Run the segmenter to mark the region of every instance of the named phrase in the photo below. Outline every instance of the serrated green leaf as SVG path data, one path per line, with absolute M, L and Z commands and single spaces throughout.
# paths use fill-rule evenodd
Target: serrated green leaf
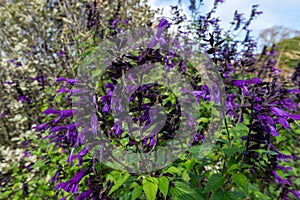
M 233 182 L 245 193 L 247 194 L 249 193 L 248 182 L 247 177 L 242 174 L 238 173 L 240 174 L 233 174 L 232 177 Z
M 126 146 L 128 144 L 129 140 L 129 138 L 124 138 L 120 140 L 120 143 L 123 145 L 121 146 Z
M 177 174 L 181 174 L 181 169 L 177 168 L 173 166 L 169 167 L 164 173 Z
M 165 177 L 163 176 L 159 178 L 159 184 L 158 186 L 160 191 L 163 195 L 166 200 L 166 198 L 168 193 L 169 187 L 169 180 Z
M 234 164 L 230 166 L 228 170 L 228 172 L 230 172 L 240 168 L 240 166 L 236 164 Z
M 230 148 L 222 148 L 222 150 L 224 153 L 225 154 L 230 157 L 237 153 L 240 153 L 244 151 L 246 149 L 243 147 L 232 147 Z
M 147 200 L 154 200 L 156 199 L 156 195 L 158 190 L 158 182 L 157 178 L 153 177 L 148 177 L 144 178 L 142 182 L 143 188 L 143 190 L 146 196 Z
M 219 174 L 213 174 L 209 179 L 207 184 L 204 190 L 204 192 L 207 192 L 214 191 L 220 188 L 224 183 L 225 179 Z
M 182 174 L 182 178 L 185 182 L 189 182 L 191 178 L 190 179 L 189 173 L 186 169 Z
M 139 186 L 136 186 L 132 192 L 132 196 L 131 200 L 136 200 L 139 196 L 140 198 L 140 196 L 142 192 L 142 186 L 138 185 Z
M 240 138 L 239 137 L 247 135 L 249 131 L 249 128 L 244 124 L 242 123 L 237 124 L 234 128 L 233 127 L 231 131 L 236 138 Z
M 189 200 L 204 200 L 204 198 L 196 191 L 191 189 L 186 183 L 177 181 L 178 182 L 174 182 L 174 187 L 171 187 L 170 190 L 170 194 L 177 199 L 182 200 L 180 199 Z
M 211 195 L 210 200 L 237 200 L 233 197 L 235 196 L 231 193 L 226 191 L 219 190 L 217 191 L 212 193 L 212 197 Z
M 195 161 L 193 160 L 187 160 L 184 165 L 185 165 L 186 169 L 189 171 L 194 167 L 195 163 Z
M 108 195 L 109 196 L 110 195 L 115 191 L 121 187 L 130 176 L 130 174 L 125 174 L 121 180 L 116 184 L 112 187 Z
M 260 199 L 266 200 L 270 200 L 271 198 L 268 196 L 264 194 L 257 190 L 258 191 L 254 191 L 255 196 Z

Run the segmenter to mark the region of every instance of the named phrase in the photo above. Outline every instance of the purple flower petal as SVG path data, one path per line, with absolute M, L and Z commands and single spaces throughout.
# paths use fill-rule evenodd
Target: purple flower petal
M 44 114 L 48 114 L 46 115 L 53 114 L 59 114 L 59 111 L 55 110 L 51 108 L 46 109 L 43 113 Z
M 93 191 L 90 189 L 88 190 L 84 192 L 83 192 L 76 197 L 76 200 L 84 200 L 91 199 L 91 198 L 93 195 Z
M 86 147 L 77 154 L 75 155 L 70 155 L 68 159 L 67 158 L 67 162 L 69 162 L 69 163 L 73 161 L 74 159 L 78 159 L 78 165 L 76 166 L 81 166 L 82 164 L 83 157 L 89 152 L 89 148 L 87 147 Z
M 68 192 L 70 192 L 74 194 L 78 191 L 78 185 L 81 180 L 87 173 L 87 169 L 82 169 L 84 170 L 79 171 L 73 178 L 68 181 L 64 182 L 62 182 L 56 185 L 55 190 L 57 190 L 61 188 L 62 189 Z
M 98 118 L 96 114 L 94 112 L 91 117 L 91 124 L 92 132 L 95 136 L 97 134 L 98 130 Z

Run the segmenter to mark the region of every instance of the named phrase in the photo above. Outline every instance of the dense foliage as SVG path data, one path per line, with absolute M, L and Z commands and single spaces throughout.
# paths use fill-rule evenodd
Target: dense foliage
M 2 15 L 0 32 L 1 48 L 1 73 L 3 77 L 1 95 L 1 133 L 9 136 L 22 134 L 19 138 L 24 154 L 18 161 L 12 162 L 4 154 L 0 177 L 1 198 L 8 199 L 136 199 L 300 199 L 299 158 L 300 116 L 299 111 L 300 73 L 299 65 L 288 81 L 282 78 L 277 62 L 280 54 L 275 46 L 264 48 L 260 55 L 256 55 L 256 43 L 251 36 L 250 25 L 261 12 L 255 4 L 248 19 L 241 13 L 235 11 L 231 29 L 223 30 L 214 14 L 222 0 L 216 0 L 211 11 L 205 14 L 198 10 L 198 3 L 191 1 L 192 20 L 187 20 L 178 6 L 172 6 L 172 17 L 163 17 L 153 25 L 153 11 L 144 3 L 137 1 L 95 1 L 91 2 L 71 1 L 17 1 L 0 5 Z M 133 155 L 151 155 L 166 147 L 172 149 L 177 156 L 169 165 L 157 169 L 153 167 L 163 158 L 147 159 L 145 166 L 131 162 L 135 170 L 121 163 L 123 154 L 116 158 L 121 150 L 141 153 Z M 190 86 L 190 90 L 177 90 L 158 83 L 155 79 L 166 74 L 178 73 L 177 79 L 186 81 Z M 152 83 L 140 84 L 136 87 L 128 88 L 125 83 L 138 82 L 136 69 L 140 66 L 144 76 L 152 69 L 158 74 L 149 78 Z M 183 118 L 186 112 L 196 111 L 201 117 L 189 119 L 187 126 L 196 127 L 190 136 L 178 130 L 185 125 Z M 208 84 L 191 56 L 196 54 L 200 61 L 211 61 L 203 64 L 211 84 Z M 140 139 L 131 137 L 135 127 L 148 127 L 151 133 Z M 148 46 L 128 46 L 129 42 L 121 36 L 131 32 L 137 43 L 141 40 Z M 191 111 L 182 106 L 179 94 L 192 97 L 196 104 L 189 103 Z M 184 151 L 169 145 L 178 138 L 183 138 L 186 143 Z M 213 147 L 204 157 L 198 155 L 209 142 L 212 134 L 214 138 Z M 158 130 L 149 124 L 160 125 L 163 115 L 158 105 L 165 108 L 165 122 Z M 125 129 L 127 112 L 135 126 Z M 220 131 L 212 132 L 211 126 L 222 122 Z M 119 166 L 108 165 L 103 161 L 112 160 Z M 120 78 L 125 82 L 118 88 Z M 96 54 L 98 63 L 105 63 L 98 66 L 95 60 Z M 162 79 L 169 85 L 168 78 Z M 126 72 L 132 75 L 124 78 Z

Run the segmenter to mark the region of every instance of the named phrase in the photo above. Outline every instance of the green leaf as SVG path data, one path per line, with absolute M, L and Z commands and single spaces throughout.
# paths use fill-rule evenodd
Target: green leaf
M 138 186 L 136 186 L 132 192 L 132 199 L 130 200 L 136 200 L 139 196 L 140 198 L 140 196 L 142 192 L 142 188 L 139 184 Z
M 120 144 L 121 143 L 123 147 L 127 145 L 129 141 L 129 138 L 124 138 L 120 140 Z
M 247 176 L 243 176 L 245 175 L 238 173 L 240 174 L 233 174 L 232 177 L 233 182 L 245 193 L 248 194 L 249 190 L 248 185 L 248 181 L 246 177 Z
M 249 183 L 248 186 L 249 186 L 249 190 L 251 190 L 256 198 L 254 199 L 258 199 L 261 200 L 259 199 L 268 200 L 272 199 L 268 196 L 260 192 L 258 187 Z
M 108 196 L 121 187 L 130 176 L 130 174 L 125 174 L 127 175 L 123 176 L 123 178 L 116 184 L 112 187 L 108 195 Z
M 247 135 L 249 131 L 248 127 L 244 124 L 242 123 L 237 124 L 234 128 L 233 127 L 231 131 L 234 135 L 235 136 L 237 137 L 235 138 L 239 138 L 239 137 Z
M 169 185 L 169 180 L 165 177 L 163 176 L 159 178 L 159 184 L 158 186 L 160 191 L 163 195 L 166 200 L 167 193 L 168 195 Z
M 182 178 L 185 182 L 189 182 L 191 178 L 190 179 L 189 173 L 186 169 L 182 174 Z
M 176 174 L 180 175 L 181 173 L 181 169 L 177 168 L 173 166 L 171 166 L 171 167 L 167 169 L 164 173 Z
M 225 179 L 219 174 L 213 174 L 209 179 L 207 184 L 204 190 L 204 194 L 206 192 L 214 191 L 220 188 L 224 183 Z
M 245 149 L 245 147 L 232 147 L 230 148 L 222 148 L 222 150 L 224 153 L 225 154 L 230 157 L 237 153 L 240 153 L 244 151 Z
M 235 171 L 235 170 L 240 168 L 241 167 L 237 164 L 234 164 L 230 166 L 228 170 L 228 172 Z
M 186 169 L 189 171 L 194 167 L 195 163 L 195 161 L 193 160 L 187 160 L 184 165 L 185 165 Z
M 215 192 L 214 191 L 211 197 L 210 196 L 210 200 L 236 200 L 231 193 L 226 191 L 219 190 Z
M 268 200 L 272 199 L 270 197 L 264 194 L 257 190 L 258 191 L 254 191 L 255 196 L 260 199 Z
M 158 182 L 157 178 L 151 177 L 147 177 L 143 179 L 142 183 L 144 192 L 146 196 L 147 200 L 154 200 L 156 199 L 156 195 L 158 190 Z
M 209 121 L 209 119 L 205 117 L 201 117 L 198 119 L 198 123 L 204 122 L 202 123 L 208 123 Z
M 171 194 L 176 198 L 174 199 L 182 200 L 180 199 L 189 200 L 204 200 L 204 199 L 200 194 L 200 193 L 196 191 L 191 189 L 186 183 L 177 181 L 178 182 L 174 182 L 174 187 L 170 187 L 170 194 Z

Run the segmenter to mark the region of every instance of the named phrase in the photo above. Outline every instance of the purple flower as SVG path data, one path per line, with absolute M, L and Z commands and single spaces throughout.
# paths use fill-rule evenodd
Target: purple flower
M 73 116 L 73 115 L 75 112 L 75 110 L 60 110 L 60 111 L 52 109 L 53 108 L 50 108 L 46 109 L 43 113 L 48 115 L 51 114 L 59 115 L 58 118 L 53 121 L 53 123 L 57 123 L 63 118 L 65 118 Z
M 245 95 L 248 95 L 248 85 L 253 84 L 261 83 L 262 81 L 258 78 L 253 78 L 249 80 L 234 80 L 233 79 L 232 84 L 238 87 L 243 89 Z
M 0 114 L 0 117 L 3 118 L 9 113 L 6 112 L 4 112 Z
M 56 126 L 52 128 L 52 132 L 54 133 L 55 132 L 71 129 L 76 129 L 76 125 L 78 125 L 76 123 L 72 123 L 64 126 Z
M 286 121 L 288 120 L 284 117 L 278 117 L 275 121 L 280 124 L 285 128 L 287 129 L 291 129 L 291 128 L 288 122 Z
M 44 81 L 48 80 L 47 79 L 46 76 L 38 75 L 37 77 L 33 78 L 30 79 L 33 81 L 37 80 L 39 84 L 39 86 L 43 86 L 44 85 Z
M 112 98 L 112 101 L 111 102 L 114 106 L 114 112 L 117 113 L 122 113 L 123 108 L 122 107 L 122 99 L 120 98 Z
M 272 170 L 272 174 L 274 175 L 275 179 L 275 183 L 278 184 L 279 183 L 283 185 L 288 184 L 289 186 L 290 182 L 289 181 L 284 179 L 277 174 L 275 170 Z
M 127 19 L 123 20 L 122 23 L 123 25 L 128 23 L 129 20 Z
M 31 140 L 26 140 L 22 142 L 21 143 L 20 145 L 24 148 L 28 148 L 28 146 L 31 142 Z
M 67 93 L 71 90 L 69 90 L 64 87 L 60 88 L 58 91 L 57 89 L 57 94 L 63 93 Z
M 100 98 L 101 101 L 103 106 L 102 111 L 103 113 L 108 114 L 111 108 L 111 101 L 113 90 L 114 89 L 112 84 L 106 84 L 106 88 L 110 88 L 109 89 L 105 95 Z
M 270 107 L 270 109 L 274 115 L 276 115 L 278 117 L 288 117 L 289 114 L 286 112 L 276 107 Z
M 285 173 L 287 172 L 285 171 L 289 171 L 292 170 L 292 167 L 288 167 L 277 165 L 276 164 L 276 168 L 278 168 L 279 169 Z
M 16 82 L 11 81 L 13 82 L 4 82 L 4 84 L 11 85 L 15 83 Z
M 60 77 L 55 80 L 58 82 L 62 82 L 62 81 L 67 83 L 67 85 L 73 85 L 81 81 L 76 79 L 71 79 Z
M 206 102 L 210 101 L 210 93 L 209 89 L 207 85 L 202 85 L 201 90 L 197 91 L 192 91 L 191 94 L 193 94 L 196 98 L 197 103 L 200 104 L 200 98 L 201 98 L 206 101 L 208 101 Z
M 90 189 L 80 194 L 76 197 L 76 200 L 86 200 L 91 199 L 92 196 L 93 198 L 93 191 Z
M 46 115 L 53 114 L 59 114 L 59 111 L 55 110 L 51 108 L 46 109 L 43 113 L 44 114 L 48 114 Z
M 257 117 L 263 128 L 267 133 L 271 133 L 273 136 L 277 136 L 279 135 L 277 131 L 276 130 L 276 125 L 274 119 L 271 117 L 259 114 L 258 113 Z
M 169 27 L 172 24 L 167 21 L 167 20 L 163 18 L 159 23 L 157 27 L 157 32 L 151 41 L 148 47 L 150 49 L 151 49 L 157 45 L 159 42 L 161 45 L 165 45 L 167 43 L 163 37 L 162 36 L 163 31 Z
M 17 62 L 15 63 L 16 67 L 18 67 L 22 66 L 21 62 Z
M 300 93 L 300 89 L 287 89 L 286 91 L 291 94 L 296 94 Z
M 149 144 L 149 147 L 153 147 L 155 143 L 156 142 L 155 137 L 152 137 Z
M 82 178 L 86 175 L 88 171 L 87 169 L 82 169 L 84 170 L 79 171 L 73 178 L 65 182 L 62 182 L 56 185 L 55 190 L 57 190 L 61 188 L 66 191 L 69 192 L 73 193 L 74 195 L 78 190 L 78 186 L 80 185 L 78 185 Z
M 85 155 L 89 152 L 89 148 L 87 147 L 86 147 L 77 154 L 75 155 L 70 155 L 67 161 L 67 162 L 71 163 L 73 160 L 77 158 L 78 160 L 78 165 L 76 166 L 81 166 L 82 164 L 82 160 Z
M 34 163 L 30 163 L 27 165 L 25 165 L 25 168 L 28 170 L 26 171 L 30 171 L 32 166 L 33 166 Z
M 151 147 L 153 147 L 156 141 L 154 136 L 150 137 L 148 137 L 144 138 L 143 142 L 143 146 L 147 145 L 148 141 L 149 141 L 149 142 L 148 146 Z
M 212 91 L 214 99 L 213 97 L 213 99 L 215 104 L 219 103 L 220 101 L 220 90 L 216 82 L 213 82 Z
M 291 128 L 287 120 L 287 118 L 290 118 L 294 120 L 300 120 L 300 115 L 296 114 L 292 114 L 288 113 L 283 110 L 273 106 L 272 106 L 269 108 L 274 115 L 277 116 L 276 122 L 280 123 L 282 126 L 288 129 L 290 129 Z
M 42 131 L 44 131 L 50 128 L 51 126 L 47 123 L 43 123 L 45 124 L 41 124 L 37 126 L 33 127 L 32 128 L 39 132 Z
M 26 96 L 22 95 L 23 96 L 18 97 L 18 101 L 22 101 L 20 102 L 25 103 L 27 102 L 27 100 Z
M 77 128 L 78 127 L 80 123 L 79 122 L 75 122 L 73 123 L 68 124 L 70 125 L 60 126 L 56 126 L 52 128 L 52 133 L 54 133 L 50 135 L 45 137 L 50 139 L 50 143 L 52 143 L 54 142 L 58 144 L 59 143 L 62 145 L 68 144 L 69 145 L 72 147 L 73 146 L 77 146 L 83 143 L 81 139 L 78 135 Z M 53 134 L 56 132 L 63 132 L 61 133 Z
M 299 199 L 300 199 L 300 192 L 294 190 L 290 190 L 291 193 Z
M 72 95 L 76 95 L 82 93 L 82 90 L 80 89 L 67 89 L 64 87 L 60 88 L 58 91 L 57 89 L 57 94 L 64 93 L 69 93 L 69 94 L 66 98 L 68 101 Z
M 8 60 L 9 63 L 13 63 L 18 59 L 16 58 Z
M 215 0 L 215 3 L 224 3 L 226 1 L 224 0 Z
M 91 117 L 91 126 L 92 132 L 95 136 L 97 134 L 98 130 L 98 118 L 96 114 L 94 112 Z
M 281 100 L 280 101 L 280 105 L 281 103 L 282 107 L 291 111 L 297 111 L 298 109 L 298 103 L 296 102 L 291 98 L 286 98 Z
M 86 134 L 87 134 L 89 129 L 87 128 L 89 127 L 84 127 L 78 134 L 78 138 L 82 141 L 84 141 L 85 137 L 86 139 Z
M 59 51 L 57 54 L 58 57 L 61 57 L 65 55 L 67 53 L 64 51 Z
M 280 162 L 283 160 L 283 161 L 288 162 L 289 162 L 289 159 L 293 159 L 293 156 L 289 156 L 281 153 L 278 153 L 276 156 L 277 161 Z
M 23 152 L 24 156 L 23 154 L 23 158 L 26 158 L 32 156 L 32 153 L 31 155 L 30 151 L 27 150 Z
M 160 28 L 166 28 L 170 26 L 172 24 L 169 22 L 164 18 L 162 19 L 161 19 L 157 27 Z
M 116 121 L 111 129 L 113 132 L 114 130 L 116 135 L 121 135 L 122 133 L 122 122 L 120 121 Z
M 53 183 L 57 182 L 60 175 L 62 171 L 62 168 L 61 165 L 54 175 L 50 180 L 51 183 Z
M 194 142 L 202 141 L 200 142 L 204 143 L 205 135 L 201 135 L 197 133 L 197 134 L 194 135 Z

